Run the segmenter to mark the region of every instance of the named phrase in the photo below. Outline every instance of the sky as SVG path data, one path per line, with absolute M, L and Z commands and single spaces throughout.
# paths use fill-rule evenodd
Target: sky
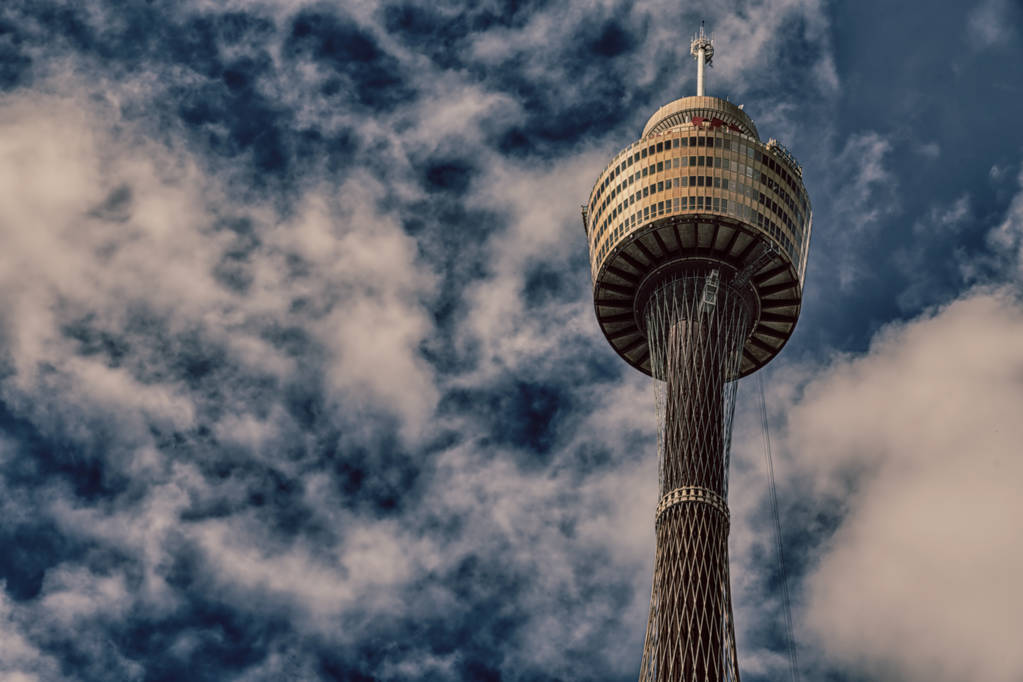
M 798 0 L 663 2 L 187 0 L 7 0 L 0 10 L 0 680 L 146 680 L 634 680 L 638 674 L 652 575 L 657 490 L 654 385 L 616 356 L 595 323 L 580 207 L 610 156 L 634 141 L 658 106 L 696 91 L 688 40 L 703 18 L 716 42 L 706 92 L 743 104 L 765 138 L 779 138 L 799 159 L 815 212 L 801 319 L 786 349 L 763 371 L 787 563 L 781 569 L 775 553 L 755 377 L 739 384 L 730 481 L 732 586 L 740 664 L 744 682 L 788 679 L 782 585 L 788 579 L 801 678 L 829 682 L 1019 682 L 1023 677 L 1023 494 L 1023 126 L 1023 5 L 1017 0 L 954 3 Z

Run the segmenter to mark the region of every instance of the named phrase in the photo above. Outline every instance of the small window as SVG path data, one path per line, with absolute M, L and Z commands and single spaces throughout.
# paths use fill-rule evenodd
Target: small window
M 662 192 L 664 189 L 664 183 L 663 181 L 659 181 L 657 190 L 658 192 Z
M 696 197 L 694 196 L 689 196 L 688 199 L 688 208 L 691 210 L 695 208 L 696 204 Z
M 682 157 L 681 159 L 681 163 L 682 167 L 687 167 L 690 165 L 689 162 L 689 157 Z
M 713 209 L 714 211 L 718 211 L 720 210 L 720 206 L 719 199 L 718 197 L 714 197 L 713 200 Z
M 677 177 L 673 179 L 673 187 L 675 188 L 679 188 L 680 184 L 680 178 Z
M 641 153 L 637 152 L 633 155 L 633 162 L 638 162 L 640 159 L 640 154 Z
M 648 219 L 649 217 L 649 206 L 643 208 L 644 219 Z
M 655 149 L 655 145 L 652 144 L 647 148 L 648 156 L 652 156 L 654 153 Z
M 721 211 L 726 213 L 729 212 L 728 203 L 727 199 L 721 199 Z
M 680 159 L 677 157 L 673 159 L 673 167 L 675 168 L 679 168 L 680 164 Z
M 702 156 L 698 156 L 697 158 L 698 164 L 696 165 L 700 166 L 704 166 L 705 164 L 705 158 L 707 157 Z
M 649 193 L 649 187 L 644 187 L 642 191 L 643 191 L 643 197 L 647 197 Z
M 660 172 L 664 170 L 664 163 L 662 162 L 658 162 L 657 165 L 657 172 Z
M 713 185 L 712 184 L 713 180 L 711 176 L 706 176 L 705 179 L 705 186 L 709 187 Z
M 697 158 L 701 158 L 699 157 L 693 156 L 689 156 L 689 165 L 692 166 L 696 166 L 697 164 Z
M 674 197 L 674 211 L 679 211 L 680 198 L 676 197 L 675 199 Z
M 691 175 L 690 177 L 689 175 L 689 185 L 692 186 L 696 186 L 696 176 Z
M 707 140 L 707 146 L 710 147 L 714 147 L 714 138 L 712 137 L 708 137 Z
M 723 140 L 723 145 L 725 150 L 729 150 L 731 149 L 730 140 L 726 139 Z
M 700 135 L 697 139 L 697 145 L 701 147 L 707 146 L 706 145 L 706 138 Z
M 689 147 L 693 147 L 697 146 L 697 137 L 693 136 L 689 136 Z
M 643 167 L 641 173 L 642 173 L 642 177 L 646 177 L 648 173 L 648 169 L 647 167 Z
M 658 201 L 658 209 L 659 213 L 663 213 L 664 211 L 664 206 L 665 202 L 664 201 L 660 201 L 659 203 Z
M 729 168 L 729 159 L 724 157 L 721 161 L 721 166 L 724 170 L 728 170 Z
M 656 152 L 660 153 L 664 150 L 664 146 L 663 142 L 658 142 L 656 146 Z
M 726 190 L 730 189 L 729 188 L 729 180 L 728 178 L 724 178 L 721 180 L 722 184 L 722 188 Z
M 696 198 L 697 202 L 696 207 L 698 209 L 703 209 L 704 207 L 704 197 L 702 196 L 697 196 Z
M 717 168 L 722 168 L 722 161 L 721 157 L 714 157 L 714 167 Z
M 680 139 L 681 147 L 688 147 L 688 138 L 684 137 Z
M 647 154 L 647 152 L 646 148 L 645 148 L 640 151 L 640 158 L 646 158 Z
M 718 177 L 714 177 L 713 179 L 714 187 L 716 188 L 720 188 L 720 178 Z

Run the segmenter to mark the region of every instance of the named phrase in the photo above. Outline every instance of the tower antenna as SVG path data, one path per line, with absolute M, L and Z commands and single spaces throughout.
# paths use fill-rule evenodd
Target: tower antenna
M 714 54 L 713 40 L 705 34 L 704 23 L 702 20 L 699 33 L 694 35 L 691 45 L 691 53 L 698 63 L 697 96 L 704 96 L 704 66 L 711 67 Z

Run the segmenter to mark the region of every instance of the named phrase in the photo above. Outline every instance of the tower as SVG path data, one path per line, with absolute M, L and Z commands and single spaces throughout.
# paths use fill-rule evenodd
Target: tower
M 781 350 L 795 327 L 800 308 L 812 213 L 799 164 L 777 140 L 762 142 L 753 122 L 740 106 L 704 94 L 703 72 L 713 59 L 713 44 L 701 28 L 690 46 L 698 65 L 697 95 L 674 100 L 658 109 L 645 125 L 640 139 L 616 154 L 601 173 L 582 212 L 589 247 L 595 312 L 601 330 L 623 360 L 657 380 L 659 500 L 655 512 L 656 545 L 653 587 L 640 675 L 641 682 L 718 682 L 739 679 L 732 618 L 727 541 L 729 529 L 727 481 L 731 428 L 737 380 L 761 368 Z

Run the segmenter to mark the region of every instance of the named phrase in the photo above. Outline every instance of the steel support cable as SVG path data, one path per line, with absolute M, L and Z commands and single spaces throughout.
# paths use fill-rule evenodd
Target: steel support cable
M 797 654 L 795 642 L 787 571 L 784 558 L 779 508 L 778 502 L 771 444 L 770 440 L 768 415 L 762 373 L 757 373 L 759 392 L 762 433 L 769 480 L 769 486 L 777 554 L 782 581 L 784 610 L 787 632 L 787 644 L 792 682 L 798 682 L 799 678 Z

